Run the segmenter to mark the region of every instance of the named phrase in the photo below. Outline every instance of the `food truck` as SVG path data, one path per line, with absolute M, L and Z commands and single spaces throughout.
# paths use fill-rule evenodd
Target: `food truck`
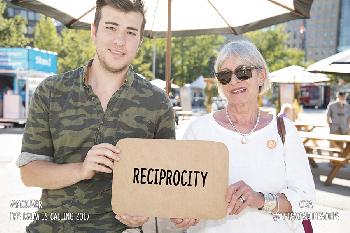
M 57 73 L 57 54 L 52 52 L 37 49 L 28 47 L 29 48 L 0 48 L 0 127 L 24 126 L 28 112 L 31 97 L 39 83 L 47 77 Z

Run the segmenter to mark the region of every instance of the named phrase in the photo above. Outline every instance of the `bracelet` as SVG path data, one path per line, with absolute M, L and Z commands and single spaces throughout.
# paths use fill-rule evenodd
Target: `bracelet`
M 265 200 L 264 202 L 264 206 L 262 208 L 258 208 L 259 210 L 263 210 L 269 213 L 273 213 L 272 212 L 276 207 L 277 205 L 277 211 L 279 211 L 278 200 L 278 198 L 276 194 L 272 193 L 264 193 L 258 192 L 262 194 L 263 194 Z
M 262 210 L 264 206 L 264 204 L 262 207 L 258 208 L 258 210 Z M 264 194 L 261 192 L 257 192 L 261 194 L 264 199 Z M 265 199 L 264 200 L 265 202 Z
M 274 195 L 276 195 L 276 199 L 277 209 L 275 213 L 279 213 L 279 206 L 280 208 L 279 202 L 279 198 L 277 194 Z

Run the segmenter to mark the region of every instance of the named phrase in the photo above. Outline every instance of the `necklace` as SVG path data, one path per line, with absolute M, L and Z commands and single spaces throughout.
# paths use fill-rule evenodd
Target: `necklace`
M 229 118 L 228 109 L 226 106 L 225 113 L 226 111 L 226 116 L 229 121 L 230 124 L 234 130 L 234 131 L 238 132 L 241 136 L 241 143 L 243 144 L 247 144 L 248 142 L 247 136 L 248 137 L 253 131 L 254 133 L 254 131 L 258 125 L 260 120 L 260 110 L 258 107 L 258 113 L 256 122 L 254 126 L 250 132 L 248 133 L 243 133 L 238 130 L 233 123 L 230 117 Z

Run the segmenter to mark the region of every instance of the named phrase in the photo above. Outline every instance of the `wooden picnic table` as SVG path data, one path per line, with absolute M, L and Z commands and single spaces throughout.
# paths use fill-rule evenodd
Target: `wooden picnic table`
M 299 121 L 295 121 L 294 123 L 295 127 L 299 130 L 297 131 L 304 131 L 309 132 L 314 131 L 312 130 L 318 127 L 327 127 L 329 126 L 325 123 L 311 122 Z
M 174 105 L 173 110 L 177 111 L 181 111 L 182 109 L 183 108 L 179 106 L 175 106 Z
M 308 132 L 300 131 L 299 134 L 303 139 L 304 145 L 311 164 L 313 167 L 317 167 L 317 166 L 313 159 L 324 159 L 329 160 L 332 165 L 332 170 L 328 175 L 326 180 L 325 185 L 330 185 L 340 169 L 342 167 L 347 164 L 350 159 L 350 135 L 343 135 L 324 133 L 312 132 Z M 326 147 L 322 146 L 318 143 L 321 141 L 328 141 L 330 146 Z M 329 154 L 325 156 L 324 152 L 328 152 Z
M 180 110 L 182 111 L 176 111 L 180 118 L 181 116 L 182 118 L 182 120 L 189 119 L 190 119 L 191 115 L 192 117 L 193 112 L 191 111 L 184 111 Z

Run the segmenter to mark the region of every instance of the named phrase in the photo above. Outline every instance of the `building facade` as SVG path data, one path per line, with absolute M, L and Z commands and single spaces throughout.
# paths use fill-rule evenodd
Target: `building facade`
M 311 8 L 310 19 L 290 21 L 286 23 L 286 31 L 289 36 L 287 43 L 287 47 L 298 48 L 304 50 L 306 60 L 310 60 L 317 61 L 349 48 L 350 48 L 350 0 L 315 0 Z
M 27 20 L 27 31 L 26 36 L 32 38 L 34 37 L 34 30 L 36 23 L 40 20 L 41 16 L 41 14 L 35 12 L 27 9 L 16 6 L 12 4 L 8 1 L 6 1 L 7 7 L 5 11 L 5 17 L 10 18 L 17 16 L 15 15 L 19 15 L 22 17 Z
M 348 49 L 350 49 L 350 0 L 342 0 L 341 3 L 340 10 L 339 37 L 339 41 L 338 50 L 339 52 L 344 51 Z

